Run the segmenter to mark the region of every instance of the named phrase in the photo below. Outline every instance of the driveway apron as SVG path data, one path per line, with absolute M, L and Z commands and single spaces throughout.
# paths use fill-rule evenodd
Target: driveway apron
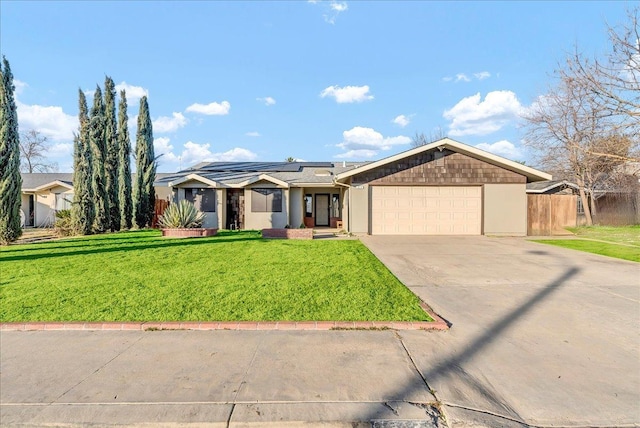
M 527 424 L 538 426 L 640 426 L 640 264 L 545 245 L 520 238 L 364 236 L 361 240 L 400 280 L 451 324 L 450 332 L 444 333 L 399 332 L 403 341 L 429 385 L 443 404 L 450 426 L 520 426 Z

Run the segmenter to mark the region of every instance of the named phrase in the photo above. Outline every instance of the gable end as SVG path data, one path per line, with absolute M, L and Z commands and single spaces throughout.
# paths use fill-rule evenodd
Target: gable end
M 437 149 L 420 153 L 353 176 L 351 184 L 358 185 L 362 184 L 383 185 L 460 185 L 494 183 L 527 183 L 526 176 L 469 156 L 446 149 L 441 152 Z

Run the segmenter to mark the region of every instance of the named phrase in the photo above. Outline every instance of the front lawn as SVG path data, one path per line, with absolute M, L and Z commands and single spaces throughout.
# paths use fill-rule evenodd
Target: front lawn
M 405 287 L 359 241 L 343 240 L 309 241 L 263 240 L 256 231 L 225 232 L 211 238 L 177 239 L 161 238 L 159 231 L 135 231 L 5 247 L 0 250 L 0 321 L 276 321 L 330 320 L 335 321 L 430 321 L 429 316 L 420 308 L 418 299 Z
M 535 240 L 538 242 L 617 258 L 638 262 L 640 262 L 640 226 L 637 225 L 633 226 L 621 226 L 617 227 L 609 226 L 597 226 L 573 228 L 567 228 L 575 234 L 578 239 L 565 239 Z

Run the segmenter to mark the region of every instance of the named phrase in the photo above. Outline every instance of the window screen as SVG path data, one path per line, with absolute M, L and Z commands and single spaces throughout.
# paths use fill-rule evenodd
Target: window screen
M 339 218 L 340 216 L 340 211 L 339 194 L 334 194 L 332 195 L 331 208 L 331 217 L 334 217 Z
M 185 191 L 185 199 L 194 204 L 194 205 L 199 211 L 206 212 L 215 212 L 216 203 L 215 202 L 215 189 L 205 188 L 186 188 Z
M 256 188 L 252 189 L 251 202 L 251 208 L 252 212 L 282 212 L 282 189 L 274 189 Z
M 312 195 L 310 194 L 306 194 L 304 198 L 305 210 L 305 217 L 313 217 L 312 204 Z

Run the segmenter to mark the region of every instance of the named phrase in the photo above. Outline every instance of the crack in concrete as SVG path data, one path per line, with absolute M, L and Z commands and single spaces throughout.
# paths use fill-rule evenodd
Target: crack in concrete
M 135 340 L 128 346 L 98 368 L 81 380 L 50 402 L 47 404 L 49 405 L 53 404 L 63 397 L 71 391 L 83 383 L 88 379 L 103 369 L 108 365 L 126 352 L 143 339 L 145 336 L 141 334 L 139 338 Z
M 440 421 L 442 420 L 444 426 L 447 426 L 447 419 L 446 415 L 443 411 L 442 403 L 437 396 L 435 391 L 429 385 L 427 380 L 419 369 L 414 359 L 403 340 L 401 335 L 396 330 L 394 333 L 412 364 L 413 368 L 420 377 L 435 401 L 433 406 L 420 403 L 416 403 L 408 401 L 403 401 L 409 404 L 422 408 L 431 419 L 433 424 L 436 426 L 440 426 Z M 435 410 L 434 414 L 427 409 Z

